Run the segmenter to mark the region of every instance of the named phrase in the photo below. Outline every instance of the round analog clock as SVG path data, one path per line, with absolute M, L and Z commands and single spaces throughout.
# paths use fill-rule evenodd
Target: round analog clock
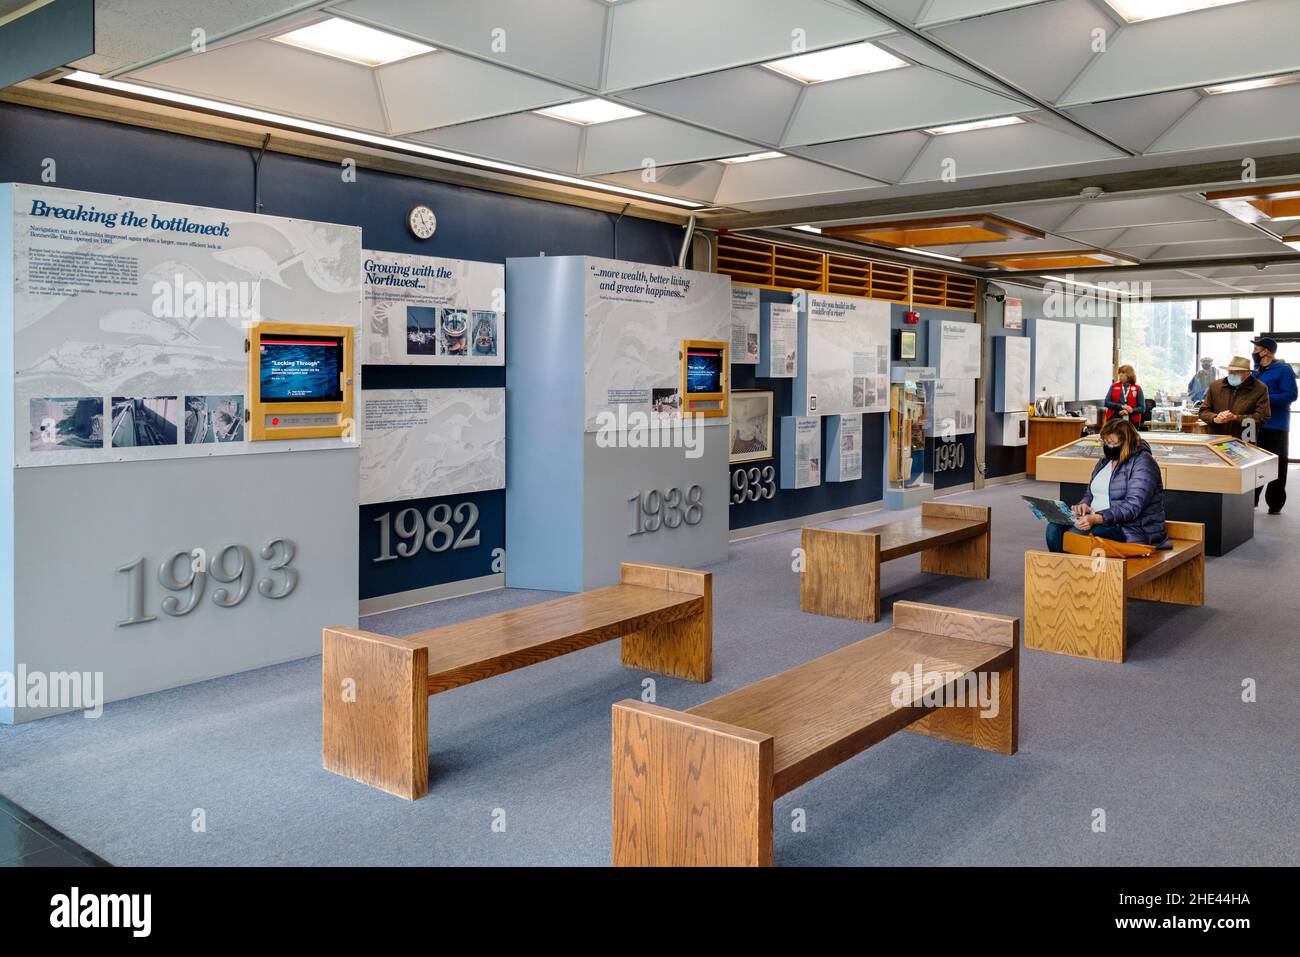
M 428 240 L 434 233 L 437 226 L 436 217 L 432 209 L 424 205 L 416 205 L 409 210 L 407 216 L 407 226 L 412 235 L 421 240 Z

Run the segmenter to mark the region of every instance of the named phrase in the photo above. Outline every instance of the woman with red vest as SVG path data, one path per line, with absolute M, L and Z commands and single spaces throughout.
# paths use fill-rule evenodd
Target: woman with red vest
M 1104 400 L 1106 411 L 1104 419 L 1108 422 L 1117 417 L 1128 419 L 1135 427 L 1141 429 L 1143 416 L 1145 412 L 1145 399 L 1142 389 L 1137 384 L 1135 371 L 1131 365 L 1121 365 L 1118 370 L 1118 379 L 1111 387 Z

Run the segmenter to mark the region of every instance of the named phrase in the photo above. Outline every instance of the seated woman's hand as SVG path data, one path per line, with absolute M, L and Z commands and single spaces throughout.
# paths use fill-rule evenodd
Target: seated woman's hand
M 1076 517 L 1081 517 L 1091 513 L 1091 506 L 1086 503 L 1079 503 L 1070 507 Z

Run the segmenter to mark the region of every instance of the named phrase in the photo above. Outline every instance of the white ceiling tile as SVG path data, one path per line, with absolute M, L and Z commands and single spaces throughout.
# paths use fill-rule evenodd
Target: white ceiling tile
M 1155 261 L 1205 258 L 1223 256 L 1233 256 L 1278 253 L 1287 252 L 1287 247 L 1266 238 L 1256 240 L 1244 241 L 1218 241 L 1198 243 L 1175 244 L 1162 246 L 1152 257 Z
M 926 27 L 955 20 L 982 16 L 1000 11 L 1031 6 L 1044 0 L 931 0 L 920 19 L 919 24 Z
M 1106 53 L 1095 61 L 1062 99 L 1068 106 L 1279 73 L 1300 69 L 1300 4 L 1292 0 L 1253 0 L 1246 2 L 1127 25 L 1111 39 Z
M 1115 246 L 1126 247 L 1155 244 L 1165 245 L 1215 241 L 1248 241 L 1261 239 L 1259 231 L 1235 221 L 1221 220 L 1213 221 L 1136 226 L 1123 231 L 1117 239 L 1111 241 Z
M 574 83 L 591 90 L 599 87 L 607 5 L 585 0 L 548 0 L 544 3 L 521 3 L 516 0 L 440 0 L 436 3 L 414 3 L 407 0 L 348 0 L 331 8 L 343 15 L 420 38 L 436 47 L 457 49 L 550 78 Z
M 1097 54 L 1094 50 L 1093 30 L 1105 30 L 1107 36 L 1117 28 L 1087 0 L 1055 0 L 1018 8 L 1009 12 L 979 17 L 932 30 L 933 35 L 969 59 L 1043 100 L 1054 102 Z
M 790 56 L 800 51 L 793 46 L 798 38 L 808 51 L 886 35 L 893 32 L 890 26 L 856 6 L 852 8 L 819 0 L 633 0 L 612 5 L 613 22 L 604 88 L 608 90 L 627 89 L 761 61 Z
M 643 169 L 648 161 L 660 167 L 707 159 L 747 154 L 754 151 L 751 144 L 652 115 L 638 117 L 586 127 L 586 141 L 581 169 L 585 175 L 592 175 Z
M 803 145 L 900 131 L 1026 112 L 1033 108 L 1017 100 L 991 93 L 920 66 L 910 67 L 809 86 L 799 105 L 785 141 L 787 145 Z
M 946 170 L 954 170 L 958 182 L 968 177 L 1096 161 L 1123 155 L 1096 141 L 1069 135 L 1033 122 L 933 137 L 906 175 L 904 183 L 941 181 Z
M 1300 138 L 1300 84 L 1296 84 L 1206 97 L 1174 126 L 1151 146 L 1151 152 L 1167 152 L 1223 145 L 1241 145 L 1270 141 Z
M 266 40 L 254 40 L 211 49 L 207 52 L 175 59 L 131 73 L 128 79 L 223 101 L 382 134 L 387 128 L 371 68 Z
M 1125 199 L 1100 199 L 1080 204 L 1072 215 L 1059 226 L 1070 233 L 1079 230 L 1179 222 L 1194 222 L 1221 218 L 1219 212 L 1203 203 L 1180 196 L 1151 196 Z
M 915 131 L 841 141 L 797 148 L 793 153 L 861 173 L 886 182 L 897 182 L 930 138 L 925 134 Z
M 725 169 L 723 164 L 708 162 L 704 163 L 687 164 L 657 169 L 654 180 L 650 182 L 644 180 L 640 171 L 630 171 L 600 176 L 595 178 L 612 184 L 666 196 L 709 204 L 713 204 Z
M 386 65 L 376 70 L 392 130 L 396 134 L 429 129 L 566 102 L 576 97 L 571 89 L 446 51 L 438 52 Z
M 805 196 L 884 185 L 868 178 L 838 171 L 794 157 L 729 165 L 723 175 L 716 199 L 719 205 L 728 205 L 781 196 Z
M 800 84 L 765 68 L 754 66 L 740 68 L 628 91 L 620 95 L 620 99 L 669 115 L 710 126 L 718 130 L 761 143 L 778 144 L 802 88 Z
M 1185 90 L 1075 107 L 1066 111 L 1084 124 L 1120 144 L 1140 153 L 1150 148 L 1154 141 L 1199 101 L 1201 97 L 1194 91 Z
M 522 113 L 413 134 L 409 138 L 421 143 L 492 159 L 573 175 L 577 174 L 582 127 L 529 113 Z

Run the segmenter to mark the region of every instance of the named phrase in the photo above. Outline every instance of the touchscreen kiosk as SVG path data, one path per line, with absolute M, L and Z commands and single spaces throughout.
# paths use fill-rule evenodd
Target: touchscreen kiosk
M 248 343 L 249 359 L 248 406 L 249 436 L 253 441 L 338 437 L 353 430 L 353 330 L 351 326 L 278 323 L 262 322 L 251 328 Z
M 719 340 L 683 340 L 682 351 L 682 414 L 712 417 L 727 416 L 727 409 L 729 355 L 727 342 Z

